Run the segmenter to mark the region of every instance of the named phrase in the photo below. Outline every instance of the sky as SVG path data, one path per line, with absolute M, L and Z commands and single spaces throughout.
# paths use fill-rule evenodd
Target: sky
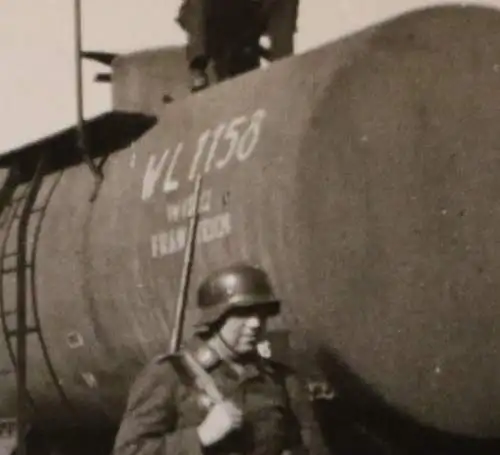
M 1 0 L 0 5 L 0 121 L 2 125 L 0 137 L 0 153 L 20 146 L 74 124 L 76 117 L 73 0 Z M 81 0 L 83 27 L 83 49 L 126 52 L 172 44 L 183 44 L 186 37 L 174 21 L 181 0 Z M 305 51 L 380 21 L 411 10 L 434 4 L 468 3 L 494 6 L 500 9 L 500 0 L 458 2 L 451 0 L 301 0 L 300 13 L 296 42 L 297 52 Z M 84 66 L 84 89 L 85 117 L 89 118 L 111 109 L 110 85 L 93 83 L 94 74 L 107 70 L 103 65 L 85 61 Z

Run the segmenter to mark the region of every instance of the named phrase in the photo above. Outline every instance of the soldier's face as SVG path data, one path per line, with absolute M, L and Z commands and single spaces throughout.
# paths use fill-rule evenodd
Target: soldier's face
M 232 350 L 239 354 L 243 354 L 248 353 L 256 349 L 257 344 L 261 341 L 263 332 L 265 332 L 267 319 L 265 315 L 255 311 L 243 311 L 241 312 L 235 312 L 228 315 L 221 329 L 221 334 Z

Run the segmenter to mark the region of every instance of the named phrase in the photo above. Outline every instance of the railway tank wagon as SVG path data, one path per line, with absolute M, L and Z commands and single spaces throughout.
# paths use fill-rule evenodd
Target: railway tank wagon
M 444 435 L 493 440 L 500 436 L 498 337 L 499 214 L 496 206 L 499 192 L 500 12 L 479 7 L 440 7 L 413 12 L 297 57 L 292 57 L 169 104 L 146 102 L 143 111 L 157 115 L 157 124 L 128 147 L 109 156 L 104 166 L 105 178 L 93 203 L 87 200 L 94 184 L 86 166 L 70 166 L 44 176 L 37 199 L 46 201 L 38 236 L 28 234 L 36 246 L 35 274 L 36 314 L 29 310 L 28 320 L 38 320 L 43 336 L 28 335 L 28 389 L 36 405 L 35 422 L 42 427 L 62 428 L 77 423 L 86 427 L 117 424 L 130 382 L 147 358 L 165 350 L 173 322 L 189 219 L 194 208 L 194 181 L 199 174 L 203 176 L 196 247 L 186 323 L 186 337 L 196 316 L 195 286 L 214 268 L 238 260 L 257 262 L 267 268 L 284 303 L 282 319 L 273 322 L 274 329 L 289 329 L 291 360 L 303 375 L 319 370 L 351 408 L 376 418 L 383 408 L 415 428 Z M 127 87 L 127 59 L 122 58 L 115 65 L 115 105 L 123 110 L 140 107 L 134 87 L 149 87 L 148 100 L 159 100 L 165 91 L 154 67 Z M 5 335 L 0 353 L 5 380 L 0 383 L 1 415 L 15 415 L 15 385 Z M 14 285 L 3 285 L 4 309 L 15 303 Z

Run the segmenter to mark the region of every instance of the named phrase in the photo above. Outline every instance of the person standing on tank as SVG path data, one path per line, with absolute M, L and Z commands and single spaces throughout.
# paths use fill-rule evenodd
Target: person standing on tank
M 294 53 L 294 36 L 296 32 L 299 0 L 183 0 L 176 21 L 187 34 L 188 38 L 186 53 L 191 80 L 191 90 L 195 92 L 208 86 L 209 82 L 207 71 L 209 63 L 213 61 L 217 82 L 260 67 L 260 57 L 273 61 Z M 270 40 L 270 49 L 264 49 L 260 44 L 261 36 L 268 36 Z
M 279 313 L 281 302 L 275 297 L 267 274 L 261 269 L 245 264 L 237 264 L 215 271 L 204 280 L 198 289 L 198 306 L 200 313 L 195 336 L 175 354 L 162 355 L 152 360 L 137 377 L 130 390 L 126 408 L 115 441 L 113 455 L 145 455 L 176 454 L 195 455 L 207 454 L 228 455 L 232 454 L 259 455 L 307 454 L 312 436 L 319 437 L 319 427 L 315 421 L 305 387 L 289 367 L 259 353 L 258 347 L 265 333 L 267 319 Z M 188 360 L 194 361 L 210 378 L 223 399 L 214 401 L 209 389 L 201 386 Z

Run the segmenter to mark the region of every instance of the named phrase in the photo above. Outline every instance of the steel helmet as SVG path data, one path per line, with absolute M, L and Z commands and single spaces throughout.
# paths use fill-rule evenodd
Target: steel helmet
M 233 265 L 217 270 L 208 276 L 201 284 L 198 289 L 198 307 L 200 311 L 200 317 L 195 327 L 206 326 L 216 322 L 229 311 L 238 308 L 245 308 L 259 306 L 265 306 L 271 316 L 279 313 L 280 303 L 274 294 L 270 281 L 266 273 L 259 268 L 242 263 Z

